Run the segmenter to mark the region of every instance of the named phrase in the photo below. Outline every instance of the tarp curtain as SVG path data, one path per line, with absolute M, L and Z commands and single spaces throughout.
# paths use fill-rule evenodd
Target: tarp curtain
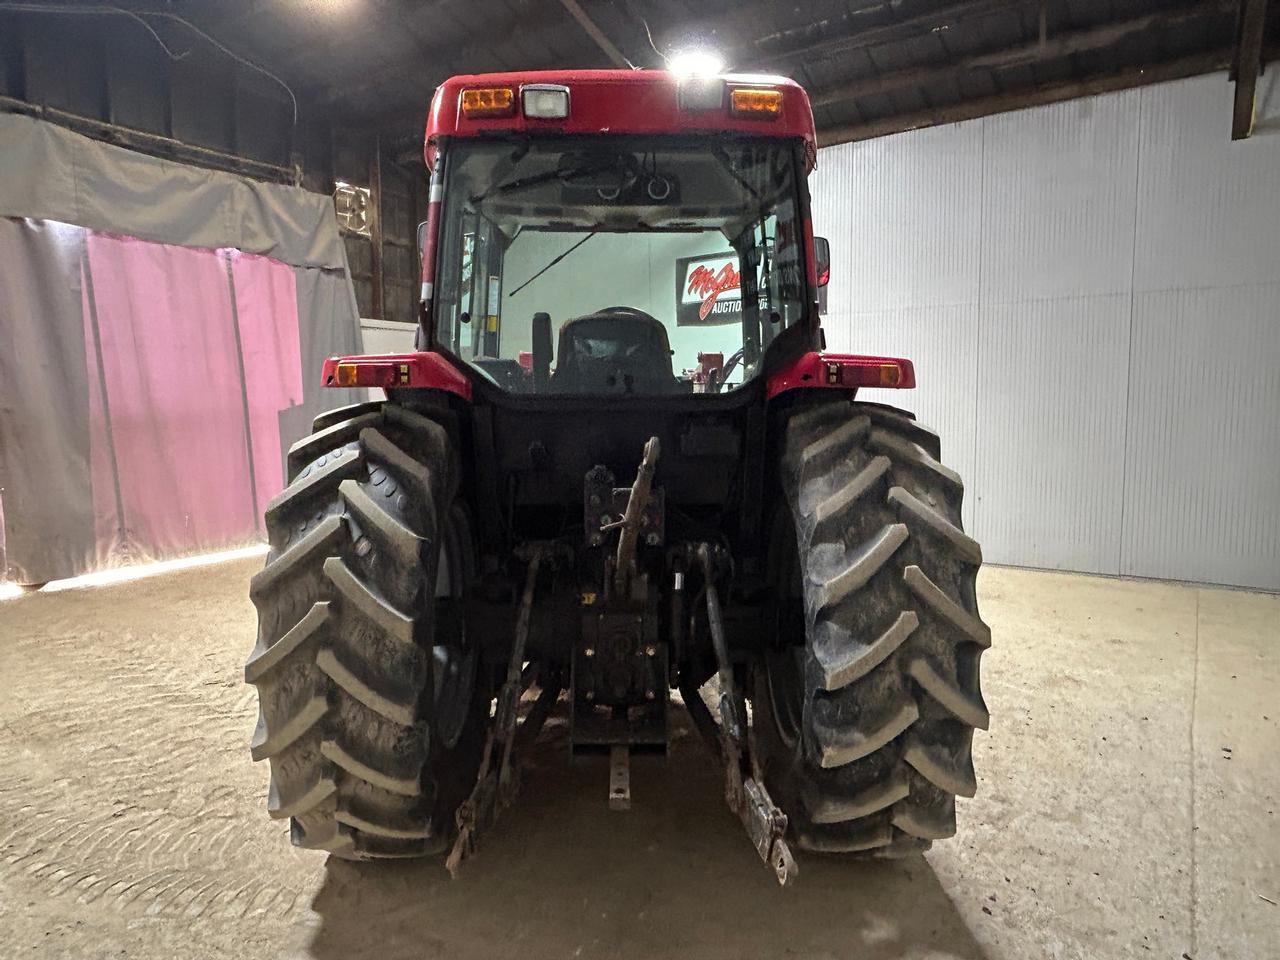
M 214 549 L 259 538 L 262 509 L 283 484 L 283 451 L 308 429 L 312 416 L 347 399 L 319 387 L 319 361 L 326 355 L 359 350 L 358 320 L 343 248 L 328 198 L 297 189 L 272 186 L 133 154 L 25 117 L 0 115 L 0 573 L 20 582 L 44 582 L 119 563 Z

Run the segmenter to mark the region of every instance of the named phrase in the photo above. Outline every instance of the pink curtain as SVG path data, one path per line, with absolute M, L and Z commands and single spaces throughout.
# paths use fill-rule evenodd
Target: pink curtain
M 294 269 L 274 260 L 228 250 L 210 251 L 90 232 L 84 285 L 85 351 L 89 386 L 90 456 L 98 563 L 194 552 L 258 537 L 262 509 L 283 483 L 279 414 L 303 400 Z
M 271 498 L 283 488 L 284 464 L 280 413 L 304 402 L 295 274 L 292 268 L 270 258 L 226 250 L 234 280 L 236 311 L 241 342 L 257 498 L 256 520 Z

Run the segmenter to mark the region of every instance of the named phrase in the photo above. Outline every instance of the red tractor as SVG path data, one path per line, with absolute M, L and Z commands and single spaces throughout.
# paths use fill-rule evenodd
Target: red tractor
M 939 438 L 902 409 L 856 400 L 858 388 L 914 387 L 909 360 L 825 353 L 818 304 L 829 271 L 825 240 L 813 238 L 807 178 L 817 159 L 812 113 L 804 90 L 783 77 L 684 77 L 653 71 L 567 71 L 454 77 L 436 91 L 427 125 L 426 158 L 431 174 L 417 353 L 328 359 L 326 386 L 385 389 L 387 399 L 327 412 L 288 454 L 288 486 L 266 509 L 271 553 L 250 587 L 260 626 L 245 678 L 259 689 L 260 715 L 251 755 L 270 761 L 269 815 L 291 820 L 293 843 L 356 859 L 447 854 L 454 869 L 514 790 L 517 757 L 553 710 L 567 714 L 573 750 L 612 756 L 612 802 L 625 804 L 628 751 L 666 748 L 673 689 L 724 767 L 726 797 L 783 883 L 796 872 L 792 849 L 902 856 L 955 833 L 955 796 L 973 796 L 972 733 L 989 722 L 979 683 L 979 658 L 990 640 L 974 595 L 981 548 L 961 530 L 962 480 L 939 461 Z

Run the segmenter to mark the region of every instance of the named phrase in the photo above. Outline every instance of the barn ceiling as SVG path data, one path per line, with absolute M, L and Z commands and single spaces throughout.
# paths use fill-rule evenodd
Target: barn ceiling
M 859 138 L 1087 93 L 1230 68 L 1234 62 L 1242 9 L 1267 0 L 889 0 L 735 0 L 280 0 L 238 0 L 221 3 L 175 0 L 162 6 L 188 17 L 277 72 L 316 108 L 362 117 L 387 130 L 419 130 L 433 87 L 452 73 L 549 67 L 662 66 L 670 54 L 692 47 L 713 47 L 735 70 L 760 70 L 791 75 L 810 91 L 820 131 L 827 142 Z M 1273 13 L 1266 32 L 1280 37 L 1280 17 Z
M 809 90 L 823 143 L 848 141 L 1147 83 L 1230 68 L 1245 77 L 1236 127 L 1247 126 L 1257 72 L 1280 43 L 1280 0 L 678 0 L 131 0 L 116 4 L 0 0 L 0 58 L 10 51 L 0 79 L 0 93 L 39 101 L 42 89 L 68 82 L 95 58 L 117 77 L 113 97 L 119 102 L 121 85 L 145 95 L 147 62 L 170 78 L 204 77 L 175 87 L 188 99 L 229 78 L 244 97 L 287 104 L 300 125 L 327 123 L 378 131 L 395 150 L 418 143 L 431 93 L 440 81 L 454 73 L 558 67 L 663 66 L 670 55 L 691 48 L 713 48 L 734 69 L 790 74 Z M 189 113 L 189 103 L 169 103 L 163 110 Z M 104 112 L 129 114 L 130 104 L 115 104 Z

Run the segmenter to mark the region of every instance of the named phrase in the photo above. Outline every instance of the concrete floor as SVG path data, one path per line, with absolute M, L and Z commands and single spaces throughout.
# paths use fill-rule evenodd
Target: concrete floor
M 1276 958 L 1280 952 L 1280 596 L 990 568 L 980 579 L 981 606 L 996 639 L 982 666 L 994 727 L 975 741 L 979 796 L 961 804 L 959 834 L 919 860 L 881 864 L 805 858 L 797 887 L 780 891 L 721 802 L 719 778 L 687 731 L 666 762 L 638 759 L 633 765 L 633 809 L 625 815 L 607 810 L 603 763 L 568 764 L 555 730 L 534 757 L 521 798 L 454 882 L 435 863 L 348 864 L 290 848 L 284 827 L 265 816 L 266 768 L 249 762 L 247 745 L 257 710 L 240 672 L 255 629 L 246 583 L 261 561 L 251 560 L 104 588 L 25 596 L 0 605 L 0 957 L 213 957 L 684 958 Z

